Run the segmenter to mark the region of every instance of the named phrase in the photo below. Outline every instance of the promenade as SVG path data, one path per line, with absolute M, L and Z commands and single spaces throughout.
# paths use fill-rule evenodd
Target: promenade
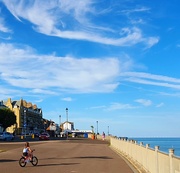
M 110 148 L 108 142 L 99 140 L 83 139 L 78 139 L 59 140 L 41 141 L 30 141 L 31 148 L 35 148 L 36 150 L 34 154 L 38 157 L 39 161 L 38 165 L 34 167 L 29 162 L 25 168 L 21 168 L 18 163 L 24 144 L 24 142 L 0 142 L 0 150 L 4 150 L 4 152 L 0 152 L 0 172 L 5 173 L 24 173 L 22 172 L 31 173 L 50 173 L 48 172 L 55 173 L 138 173 L 130 165 Z

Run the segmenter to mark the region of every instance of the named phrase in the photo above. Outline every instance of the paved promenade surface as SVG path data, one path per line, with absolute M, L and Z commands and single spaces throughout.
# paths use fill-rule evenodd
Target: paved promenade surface
M 61 140 L 39 141 L 30 141 L 31 148 L 37 149 L 34 153 L 38 158 L 39 162 L 37 166 L 33 166 L 29 163 L 23 168 L 19 166 L 18 161 L 20 157 L 24 143 L 25 142 L 0 142 L 0 150 L 7 150 L 4 152 L 0 152 L 0 173 L 25 173 L 23 172 L 30 173 L 132 173 L 134 172 L 129 166 L 121 157 L 111 150 L 107 142 L 103 141 L 87 139 L 71 139 L 67 140 Z

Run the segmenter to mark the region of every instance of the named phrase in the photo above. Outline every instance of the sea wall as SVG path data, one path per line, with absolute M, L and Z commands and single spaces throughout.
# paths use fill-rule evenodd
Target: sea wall
M 112 137 L 110 137 L 110 145 L 114 150 L 120 154 L 135 166 L 139 171 L 139 172 L 156 173 L 180 173 L 180 158 L 179 158 L 174 155 L 174 151 L 173 149 L 169 149 L 169 154 L 164 153 L 160 151 L 158 146 L 157 146 L 153 149 L 147 144 L 145 147 L 142 143 L 138 144 L 136 141 L 123 139 Z

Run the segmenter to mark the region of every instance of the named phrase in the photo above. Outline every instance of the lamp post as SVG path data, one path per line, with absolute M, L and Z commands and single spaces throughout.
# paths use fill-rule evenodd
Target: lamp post
M 61 115 L 59 115 L 59 126 L 61 132 Z
M 66 129 L 68 129 L 68 108 L 66 108 Z
M 109 135 L 109 125 L 108 127 L 108 137 Z
M 68 138 L 68 108 L 66 108 L 66 124 L 67 136 L 67 140 Z
M 59 127 L 61 124 L 61 115 L 59 115 Z
M 98 121 L 96 121 L 97 125 L 97 136 L 98 134 Z
M 26 114 L 26 109 L 24 109 L 24 134 L 25 132 L 24 136 L 26 139 L 26 129 L 27 123 L 26 125 L 27 122 L 26 117 L 27 119 Z

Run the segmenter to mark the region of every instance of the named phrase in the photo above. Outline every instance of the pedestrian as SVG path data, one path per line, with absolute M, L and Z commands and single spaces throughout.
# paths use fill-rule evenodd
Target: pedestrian
M 105 139 L 105 133 L 103 131 L 102 138 L 104 141 Z

